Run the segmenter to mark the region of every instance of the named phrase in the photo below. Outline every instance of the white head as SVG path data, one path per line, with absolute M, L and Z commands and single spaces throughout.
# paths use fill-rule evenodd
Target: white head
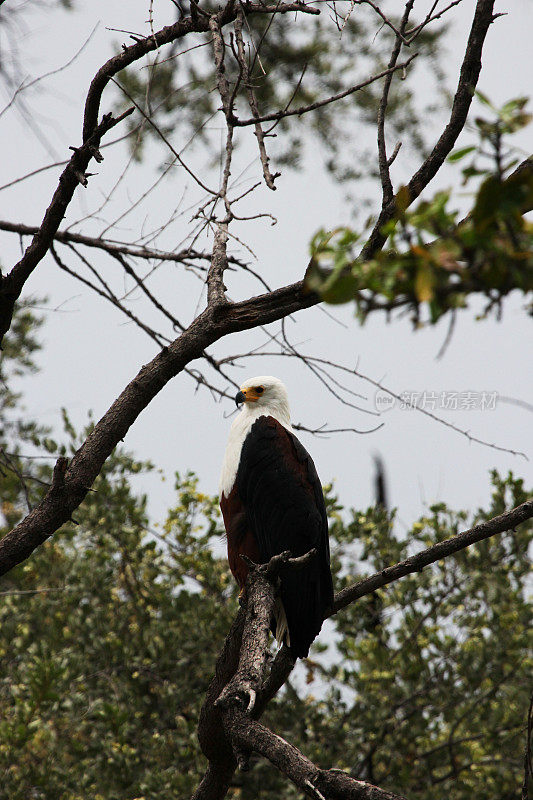
M 262 416 L 271 416 L 278 420 L 286 429 L 291 430 L 289 405 L 287 391 L 283 383 L 277 378 L 270 376 L 260 376 L 246 380 L 241 386 L 235 398 L 237 404 L 242 404 L 242 408 L 232 424 L 223 464 L 220 485 L 220 493 L 228 496 L 234 483 L 237 472 L 242 446 L 247 435 L 255 420 Z
M 287 390 L 280 379 L 270 376 L 259 376 L 247 380 L 240 386 L 240 390 L 235 399 L 237 404 L 243 403 L 242 414 L 252 414 L 256 417 L 262 415 L 272 415 L 285 424 L 290 424 L 290 414 Z

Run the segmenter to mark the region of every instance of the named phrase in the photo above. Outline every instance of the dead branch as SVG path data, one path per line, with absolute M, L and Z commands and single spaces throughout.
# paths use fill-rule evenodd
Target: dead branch
M 394 71 L 402 46 L 405 41 L 404 36 L 410 13 L 414 4 L 414 0 L 407 1 L 399 29 L 396 33 L 396 38 L 388 66 L 391 70 L 385 79 L 378 109 L 377 122 L 378 148 L 378 159 L 380 176 L 382 187 L 382 206 L 388 205 L 394 195 L 390 174 L 390 164 L 387 155 L 385 132 L 385 122 L 389 93 Z
M 134 246 L 98 237 L 92 237 L 69 231 L 59 230 L 53 235 L 53 240 L 63 243 L 72 243 L 84 245 L 91 248 L 102 250 L 113 256 L 128 256 L 144 260 L 165 261 L 177 263 L 182 263 L 193 260 L 200 260 L 209 261 L 213 255 L 208 252 L 198 251 L 191 248 L 185 248 L 174 253 L 144 246 Z M 34 236 L 40 231 L 38 227 L 23 224 L 0 220 L 0 230 L 16 233 L 22 236 Z M 228 263 L 244 268 L 249 268 L 246 263 L 232 255 L 228 255 Z
M 241 72 L 251 112 L 253 117 L 256 122 L 254 129 L 258 144 L 263 173 L 266 185 L 272 190 L 276 190 L 275 180 L 282 173 L 276 173 L 272 174 L 269 167 L 269 159 L 266 149 L 264 132 L 259 121 L 260 117 L 256 99 L 253 91 L 245 51 L 245 47 L 242 33 L 243 15 L 242 10 L 237 16 L 234 24 L 237 47 L 237 57 Z
M 223 280 L 224 272 L 227 267 L 227 242 L 228 238 L 227 223 L 221 223 L 215 234 L 215 238 L 211 264 L 208 274 L 207 280 L 208 302 L 208 306 L 218 306 L 229 303 L 225 296 L 225 288 Z
M 224 708 L 234 705 L 245 709 L 248 714 L 254 711 L 258 694 L 261 690 L 268 648 L 268 634 L 277 592 L 279 573 L 286 570 L 298 570 L 303 568 L 317 555 L 314 549 L 303 555 L 292 558 L 290 552 L 286 551 L 272 557 L 268 563 L 257 566 L 245 556 L 241 556 L 250 567 L 245 590 L 246 604 L 246 613 L 242 638 L 247 647 L 241 647 L 238 667 L 233 677 L 225 687 L 216 701 L 217 706 Z M 264 707 L 266 692 L 262 690 L 262 707 Z M 289 656 L 292 666 L 295 661 Z
M 246 608 L 243 632 L 243 640 L 247 645 L 240 650 L 238 669 L 217 698 L 215 705 L 221 709 L 237 706 L 249 713 L 253 710 L 258 692 L 262 681 L 268 649 L 268 637 L 271 617 L 275 602 L 277 579 L 269 576 L 264 566 L 260 568 L 252 568 L 249 573 L 245 588 L 246 598 Z M 237 755 L 237 762 L 241 760 Z
M 128 47 L 124 46 L 122 52 L 109 59 L 98 71 L 90 84 L 85 104 L 83 131 L 83 144 L 78 148 L 72 148 L 74 153 L 60 177 L 58 186 L 38 232 L 22 258 L 6 276 L 0 278 L 0 342 L 10 327 L 14 306 L 28 277 L 45 255 L 71 201 L 78 184 L 87 185 L 87 168 L 92 157 L 99 161 L 103 158 L 99 151 L 100 141 L 103 136 L 133 111 L 128 110 L 115 119 L 107 113 L 98 125 L 98 117 L 102 95 L 105 88 L 118 72 L 138 60 L 151 51 L 193 32 L 208 32 L 210 15 L 204 15 L 182 18 L 177 22 L 158 31 Z M 319 10 L 299 2 L 269 6 L 258 3 L 246 3 L 245 14 L 299 12 L 319 15 Z M 234 21 L 237 13 L 237 4 L 230 1 L 217 16 L 218 24 L 222 26 Z
M 439 19 L 450 10 L 461 2 L 461 0 L 454 0 L 438 12 L 435 12 L 435 10 L 437 3 L 433 4 L 432 8 L 423 21 L 418 25 L 406 32 L 408 38 L 405 44 L 411 44 L 412 42 L 428 24 L 437 19 Z
M 224 712 L 224 724 L 232 740 L 241 748 L 248 748 L 265 757 L 281 772 L 285 775 L 304 793 L 315 800 L 387 800 L 405 800 L 404 798 L 381 789 L 368 783 L 356 780 L 340 770 L 322 770 L 318 768 L 295 747 L 260 723 L 252 720 L 240 710 L 232 708 Z

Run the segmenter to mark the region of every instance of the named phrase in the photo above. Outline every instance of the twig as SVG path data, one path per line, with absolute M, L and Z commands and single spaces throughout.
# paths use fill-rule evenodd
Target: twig
M 204 184 L 192 170 L 187 165 L 183 160 L 178 152 L 174 148 L 159 127 L 153 120 L 142 108 L 124 87 L 115 79 L 111 78 L 110 80 L 124 93 L 143 117 L 154 129 L 172 153 L 177 161 L 201 188 L 209 194 L 216 195 L 216 193 Z
M 282 110 L 268 114 L 263 115 L 258 118 L 253 118 L 245 120 L 237 119 L 234 122 L 235 127 L 243 127 L 269 121 L 277 121 L 292 116 L 300 116 L 309 112 L 317 109 L 344 98 L 360 90 L 382 78 L 394 71 L 406 69 L 412 61 L 416 58 L 418 54 L 414 52 L 406 61 L 399 64 L 391 69 L 387 69 L 339 93 L 322 100 L 291 110 Z
M 257 102 L 252 88 L 245 51 L 245 47 L 242 34 L 243 14 L 241 10 L 237 15 L 234 25 L 237 45 L 237 56 L 241 71 L 249 105 L 254 119 L 259 121 L 260 115 L 258 109 Z M 266 151 L 263 131 L 260 122 L 257 121 L 254 127 L 255 135 L 257 139 L 265 183 L 271 190 L 276 191 L 275 180 L 282 173 L 276 173 L 272 174 L 269 167 L 269 158 Z
M 448 11 L 462 2 L 462 0 L 454 0 L 450 4 L 435 14 L 433 12 L 437 6 L 437 2 L 434 2 L 432 8 L 423 21 L 418 25 L 406 32 L 407 39 L 406 44 L 410 45 L 413 41 L 428 24 L 435 20 L 440 18 Z
M 394 72 L 391 71 L 385 78 L 377 116 L 378 154 L 379 169 L 382 188 L 382 206 L 388 205 L 394 195 L 390 174 L 390 166 L 397 154 L 397 149 L 390 162 L 387 157 L 385 131 L 385 122 L 390 88 Z M 404 10 L 399 29 L 396 33 L 396 38 L 388 66 L 390 70 L 395 67 L 404 41 L 404 34 L 411 10 L 414 4 L 414 0 L 408 0 Z
M 185 248 L 174 253 L 143 246 L 134 246 L 98 237 L 92 237 L 69 231 L 57 231 L 54 235 L 54 240 L 63 243 L 74 243 L 102 250 L 113 256 L 128 256 L 144 260 L 153 260 L 180 263 L 192 260 L 202 260 L 209 261 L 212 255 L 207 252 L 199 251 L 189 248 Z M 21 223 L 13 223 L 0 219 L 0 230 L 16 233 L 23 236 L 29 235 L 34 237 L 39 231 L 38 227 L 25 225 Z M 234 256 L 228 255 L 228 262 L 242 268 L 248 268 L 247 264 Z

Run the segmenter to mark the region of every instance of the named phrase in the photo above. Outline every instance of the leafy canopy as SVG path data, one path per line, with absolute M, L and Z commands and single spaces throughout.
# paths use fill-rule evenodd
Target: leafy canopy
M 409 190 L 402 186 L 396 194 L 396 216 L 382 228 L 387 237 L 386 247 L 368 262 L 355 257 L 354 248 L 366 236 L 344 226 L 331 232 L 320 230 L 312 240 L 310 265 L 306 275 L 306 285 L 329 303 L 342 303 L 355 300 L 358 318 L 363 322 L 371 311 L 382 310 L 388 313 L 401 308 L 409 310 L 415 327 L 425 322 L 434 324 L 444 315 L 466 306 L 470 296 L 479 292 L 486 299 L 482 317 L 494 311 L 500 313 L 502 299 L 515 289 L 526 295 L 533 291 L 533 225 L 526 215 L 533 209 L 533 162 L 530 158 L 519 166 L 515 151 L 507 142 L 508 137 L 526 126 L 532 118 L 526 111 L 527 98 L 516 98 L 497 110 L 483 94 L 477 93 L 481 103 L 490 108 L 490 118 L 476 117 L 474 123 L 478 142 L 453 152 L 448 160 L 455 164 L 470 155 L 468 166 L 462 168 L 463 186 L 475 179 L 479 181 L 469 213 L 461 220 L 450 191 L 442 191 L 410 208 Z

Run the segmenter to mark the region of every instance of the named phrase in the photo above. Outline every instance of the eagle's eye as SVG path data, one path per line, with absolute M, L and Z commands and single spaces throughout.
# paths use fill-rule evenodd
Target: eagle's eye
M 260 386 L 258 387 L 254 387 L 255 392 L 258 394 L 262 394 L 264 391 L 264 387 Z

